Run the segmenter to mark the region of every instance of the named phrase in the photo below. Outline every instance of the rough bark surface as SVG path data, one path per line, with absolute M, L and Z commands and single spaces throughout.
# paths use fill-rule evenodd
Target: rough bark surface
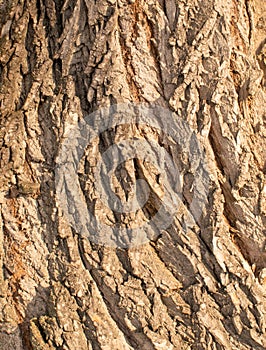
M 266 6 L 262 0 L 46 0 L 0 0 L 0 101 L 1 105 L 0 136 L 0 346 L 1 350 L 104 349 L 143 349 L 147 350 L 190 349 L 266 349 L 266 310 L 265 296 L 266 274 L 265 230 L 266 224 L 266 143 L 266 88 Z M 70 227 L 57 204 L 55 192 L 55 161 L 67 130 L 90 112 L 122 102 L 139 102 L 154 103 L 172 110 L 194 130 L 205 152 L 212 180 L 208 204 L 203 218 L 184 234 L 182 216 L 176 216 L 171 226 L 152 242 L 130 249 L 117 249 L 95 245 Z M 135 164 L 127 162 L 123 170 L 134 179 Z M 142 171 L 148 182 L 153 183 L 154 173 L 147 167 Z M 113 143 L 116 135 L 110 132 L 100 143 Z M 142 136 L 158 138 L 153 130 L 145 130 Z M 94 155 L 92 150 L 87 157 L 92 161 Z M 184 188 L 184 196 L 188 199 L 188 189 Z M 177 151 L 172 143 L 173 154 Z

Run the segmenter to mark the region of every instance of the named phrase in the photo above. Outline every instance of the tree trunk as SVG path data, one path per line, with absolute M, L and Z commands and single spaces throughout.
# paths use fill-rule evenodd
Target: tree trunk
M 266 128 L 265 110 L 266 98 L 266 6 L 262 0 L 64 0 L 0 0 L 1 49 L 0 72 L 1 133 L 0 216 L 0 350 L 53 349 L 118 349 L 173 350 L 188 349 L 266 349 L 266 308 L 265 300 L 266 270 L 265 232 L 266 222 L 265 146 Z M 127 202 L 134 186 L 145 197 L 144 204 L 134 212 L 122 213 L 104 203 L 97 187 L 106 177 L 94 178 L 96 164 L 112 145 L 127 139 L 141 141 L 141 145 L 159 146 L 158 152 L 166 152 L 177 166 L 170 169 L 179 182 L 179 206 L 168 205 L 177 211 L 166 216 L 167 225 L 162 226 L 163 218 L 149 227 L 148 235 L 139 237 L 143 222 L 149 223 L 155 216 L 167 195 L 159 162 L 155 164 L 145 160 L 147 150 L 143 148 L 143 158 L 133 157 L 122 160 L 111 177 L 112 189 L 116 188 L 117 198 Z M 92 218 L 105 224 L 83 233 L 83 211 L 80 216 L 76 202 L 83 195 Z M 138 109 L 148 111 L 142 123 L 126 117 L 126 122 L 105 125 L 105 121 Z M 97 137 L 87 144 L 75 132 L 93 121 L 92 127 Z M 82 193 L 72 193 L 70 187 L 76 183 L 68 169 L 74 169 Z M 119 228 L 108 242 L 103 228 Z M 70 166 L 78 148 L 78 143 L 81 150 L 75 169 Z M 116 235 L 122 227 L 128 236 L 124 240 Z

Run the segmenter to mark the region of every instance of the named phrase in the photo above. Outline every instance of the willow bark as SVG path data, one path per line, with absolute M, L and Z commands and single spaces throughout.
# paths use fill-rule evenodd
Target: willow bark
M 84 0 L 0 0 L 0 101 L 1 105 L 0 136 L 0 346 L 2 350 L 51 349 L 152 349 L 266 349 L 266 306 L 265 302 L 266 268 L 265 233 L 266 229 L 266 143 L 266 120 L 265 115 L 266 93 L 266 6 L 262 0 L 104 0 L 100 1 Z M 55 163 L 61 146 L 70 127 L 95 110 L 125 102 L 143 102 L 164 107 L 174 112 L 194 130 L 204 150 L 211 176 L 211 187 L 204 216 L 184 235 L 182 217 L 175 217 L 171 226 L 149 243 L 129 249 L 116 249 L 95 244 L 70 227 L 57 203 L 55 183 Z M 133 178 L 136 164 L 126 163 L 124 171 Z M 145 167 L 142 175 L 152 182 L 153 170 Z M 111 132 L 102 142 L 112 143 L 115 137 Z M 151 127 L 143 137 L 157 137 Z M 189 199 L 188 186 L 183 195 Z M 188 185 L 194 175 L 189 173 Z M 172 143 L 173 154 L 178 151 Z

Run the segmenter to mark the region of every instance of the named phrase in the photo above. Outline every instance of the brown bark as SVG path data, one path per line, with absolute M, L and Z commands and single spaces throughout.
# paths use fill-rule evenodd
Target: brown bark
M 104 0 L 100 1 L 84 0 L 0 0 L 0 101 L 1 105 L 0 134 L 0 346 L 1 350 L 42 349 L 146 349 L 265 349 L 266 307 L 265 300 L 266 270 L 265 234 L 266 230 L 266 155 L 265 148 L 266 126 L 265 112 L 266 94 L 266 7 L 262 0 Z M 190 186 L 196 179 L 186 160 L 180 163 L 184 178 L 182 212 L 175 216 L 171 225 L 143 245 L 121 249 L 95 243 L 70 226 L 56 195 L 56 161 L 69 129 L 95 111 L 118 103 L 143 102 L 148 106 L 156 105 L 171 111 L 194 131 L 204 152 L 210 178 L 208 200 L 200 219 L 194 220 L 185 233 L 183 229 L 189 214 Z M 171 150 L 173 157 L 180 157 L 175 139 L 163 141 L 163 136 L 149 124 L 145 130 L 137 126 L 107 130 L 88 151 L 85 163 L 91 167 L 101 148 L 105 148 L 124 137 L 151 139 Z M 134 183 L 137 171 L 149 183 L 152 193 L 148 207 L 140 213 L 141 220 L 155 213 L 161 200 L 162 187 L 156 172 L 150 165 L 128 161 L 121 168 Z M 92 201 L 97 191 L 92 180 L 86 199 L 97 217 L 107 218 L 110 213 L 102 208 L 99 199 Z M 117 183 L 120 197 L 126 196 L 127 179 L 123 182 L 118 170 Z M 85 192 L 88 176 L 85 165 L 78 176 Z

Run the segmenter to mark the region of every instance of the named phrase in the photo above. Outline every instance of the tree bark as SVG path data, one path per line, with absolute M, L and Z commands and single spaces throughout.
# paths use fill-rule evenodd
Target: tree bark
M 1 163 L 0 186 L 0 344 L 1 350 L 42 349 L 95 349 L 143 349 L 147 350 L 190 349 L 266 349 L 266 308 L 265 300 L 266 270 L 265 234 L 266 230 L 266 143 L 266 120 L 265 115 L 266 93 L 266 6 L 262 0 L 104 0 L 100 1 L 84 0 L 0 0 L 1 37 L 0 42 Z M 181 162 L 180 171 L 183 175 L 183 206 L 170 225 L 144 244 L 125 247 L 111 247 L 86 237 L 73 227 L 60 206 L 56 192 L 56 164 L 69 130 L 99 109 L 132 102 L 150 107 L 160 106 L 188 125 L 201 147 L 209 176 L 207 203 L 199 218 L 192 217 L 193 224 L 184 231 L 183 227 L 188 219 L 191 187 L 196 178 L 186 159 Z M 175 139 L 162 141 L 163 135 L 148 124 L 145 128 L 127 126 L 105 131 L 88 150 L 78 175 L 82 190 L 87 190 L 87 204 L 96 217 L 109 217 L 96 194 L 97 189 L 92 180 L 89 190 L 86 186 L 89 176 L 88 171 L 99 154 L 122 137 L 152 139 L 172 152 L 173 157 L 180 157 Z M 153 194 L 141 215 L 150 219 L 160 203 L 162 186 L 154 169 L 149 165 L 131 160 L 120 166 L 134 184 L 136 172 L 149 183 Z M 116 179 L 120 197 L 126 196 L 127 182 L 119 172 Z

